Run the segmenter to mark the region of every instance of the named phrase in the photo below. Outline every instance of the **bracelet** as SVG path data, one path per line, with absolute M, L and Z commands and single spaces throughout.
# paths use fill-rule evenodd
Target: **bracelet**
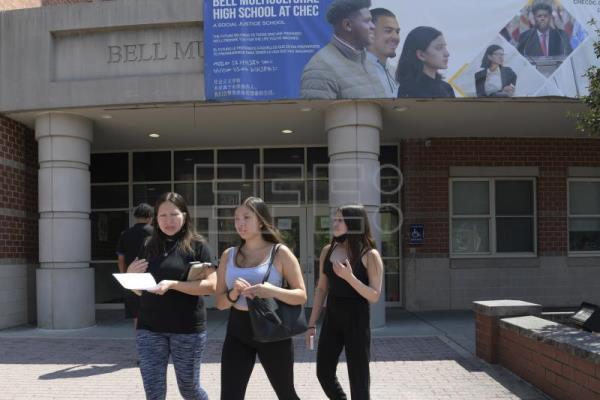
M 236 298 L 235 300 L 230 297 L 230 294 L 233 289 L 231 289 L 226 292 L 226 297 L 228 301 L 232 303 L 236 303 L 239 298 L 239 295 L 237 300 Z

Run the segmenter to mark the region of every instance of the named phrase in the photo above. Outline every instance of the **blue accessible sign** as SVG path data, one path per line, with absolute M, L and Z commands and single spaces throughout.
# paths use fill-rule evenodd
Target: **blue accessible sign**
M 422 224 L 411 224 L 409 230 L 409 244 L 411 245 L 415 245 L 424 244 L 424 225 Z

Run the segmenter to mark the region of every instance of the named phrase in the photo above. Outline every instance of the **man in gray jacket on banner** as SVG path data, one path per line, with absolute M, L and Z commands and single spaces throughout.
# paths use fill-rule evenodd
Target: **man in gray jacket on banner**
M 373 43 L 375 29 L 369 9 L 371 5 L 371 0 L 334 0 L 327 11 L 327 21 L 334 27 L 334 34 L 330 42 L 313 56 L 304 68 L 301 80 L 301 97 L 307 99 L 349 99 L 372 98 L 384 98 L 388 97 L 373 64 L 366 59 L 366 48 Z

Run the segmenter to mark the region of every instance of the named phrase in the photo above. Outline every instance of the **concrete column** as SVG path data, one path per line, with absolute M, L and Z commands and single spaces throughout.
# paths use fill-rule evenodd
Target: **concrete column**
M 332 212 L 339 206 L 350 204 L 361 204 L 366 208 L 371 224 L 371 228 L 378 248 L 381 252 L 381 242 L 379 214 L 379 208 L 381 203 L 380 184 L 380 165 L 379 161 L 380 141 L 380 133 L 382 126 L 382 113 L 378 104 L 352 101 L 334 104 L 327 110 L 325 118 L 325 127 L 328 134 L 329 174 L 329 205 Z M 379 302 L 371 307 L 372 327 L 380 327 L 385 325 L 385 287 L 382 287 L 382 293 Z
M 38 327 L 48 329 L 73 329 L 93 326 L 95 321 L 94 271 L 89 266 L 91 258 L 90 197 L 90 147 L 93 136 L 92 121 L 76 115 L 63 113 L 45 113 L 37 116 L 35 137 L 38 142 L 40 168 L 39 173 L 39 250 L 40 268 L 37 272 L 37 313 Z

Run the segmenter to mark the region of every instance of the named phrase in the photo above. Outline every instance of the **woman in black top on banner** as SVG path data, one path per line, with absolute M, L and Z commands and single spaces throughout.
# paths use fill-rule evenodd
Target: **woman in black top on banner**
M 202 296 L 214 294 L 216 286 L 216 274 L 211 265 L 205 265 L 208 274 L 201 280 L 187 281 L 191 266 L 196 262 L 211 264 L 211 254 L 205 241 L 196 232 L 186 204 L 182 196 L 173 192 L 163 194 L 156 203 L 156 216 L 153 222 L 154 232 L 142 250 L 140 257 L 130 264 L 127 273 L 150 272 L 158 283 L 156 288 L 141 292 L 136 339 L 140 368 L 147 399 L 161 400 L 166 398 L 166 375 L 169 355 L 173 362 L 179 390 L 183 399 L 204 400 L 208 399 L 208 395 L 200 385 L 200 363 L 206 340 L 206 311 Z
M 514 95 L 517 76 L 515 72 L 509 67 L 504 67 L 504 50 L 501 46 L 493 44 L 488 47 L 482 59 L 481 66 L 482 70 L 475 73 L 476 92 L 478 97 L 510 97 Z
M 312 312 L 309 321 L 309 328 L 306 334 L 307 346 L 316 334 L 316 326 L 326 297 L 327 305 L 318 344 L 317 359 L 317 377 L 328 399 L 342 400 L 347 398 L 336 376 L 336 369 L 342 349 L 345 349 L 352 400 L 368 400 L 370 384 L 369 364 L 370 360 L 370 303 L 376 303 L 380 296 L 382 284 L 383 264 L 372 237 L 367 214 L 363 206 L 357 205 L 342 206 L 337 210 L 333 223 L 333 238 L 330 244 L 322 249 L 320 257 L 320 274 L 315 293 Z
M 448 68 L 449 53 L 443 34 L 435 28 L 422 26 L 414 29 L 407 35 L 399 61 L 396 73 L 396 79 L 400 85 L 398 92 L 398 98 L 455 98 L 454 90 L 448 83 L 442 80 L 442 76 L 437 72 Z

